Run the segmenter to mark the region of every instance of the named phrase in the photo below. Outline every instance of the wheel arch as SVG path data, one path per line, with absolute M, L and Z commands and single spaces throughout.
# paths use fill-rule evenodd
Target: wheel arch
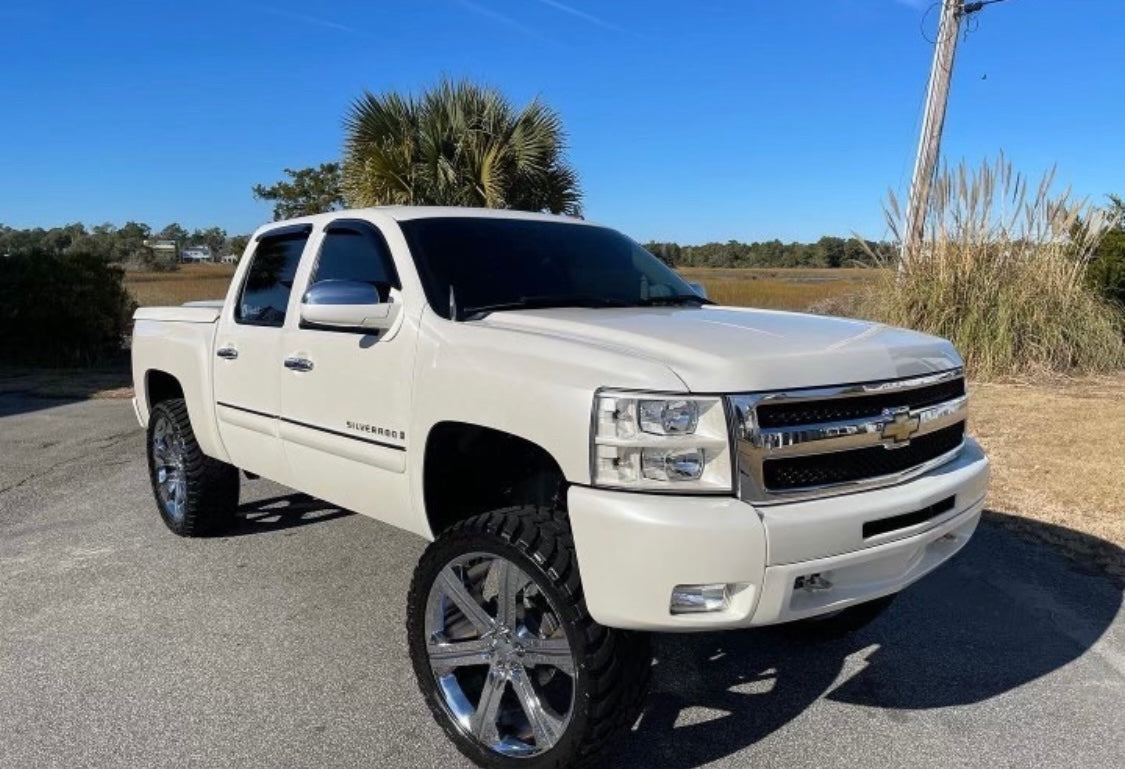
M 156 368 L 146 370 L 144 378 L 145 388 L 145 403 L 148 414 L 160 402 L 174 398 L 184 398 L 183 386 L 175 375 Z
M 486 511 L 523 503 L 531 503 L 565 509 L 567 481 L 558 461 L 545 448 L 526 438 L 501 430 L 473 423 L 449 420 L 435 423 L 428 432 L 425 445 L 422 472 L 423 508 L 432 536 L 436 537 L 455 523 Z
M 173 399 L 180 398 L 184 400 L 193 431 L 205 454 L 223 461 L 228 459 L 217 433 L 216 416 L 209 388 L 197 382 L 190 372 L 176 373 L 158 365 L 143 370 L 134 375 L 134 383 L 137 387 L 136 400 L 138 414 L 143 420 L 142 425 L 147 427 L 152 411 L 158 404 Z

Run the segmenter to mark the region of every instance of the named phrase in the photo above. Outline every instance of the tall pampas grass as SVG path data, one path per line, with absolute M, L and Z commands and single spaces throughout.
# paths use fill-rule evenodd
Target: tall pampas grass
M 895 325 L 917 329 L 951 339 L 963 355 L 970 375 L 982 379 L 1044 373 L 1092 373 L 1125 368 L 1125 323 L 1120 310 L 1086 285 L 1085 271 L 1097 242 L 1114 223 L 1106 212 L 1072 197 L 1069 190 L 1053 194 L 1054 170 L 1045 173 L 1034 186 L 1002 156 L 971 170 L 963 163 L 953 169 L 943 168 L 935 181 L 921 247 L 899 271 L 889 270 L 876 287 L 858 297 L 858 314 Z M 898 202 L 892 194 L 885 208 L 886 219 L 896 239 L 901 239 L 904 218 Z

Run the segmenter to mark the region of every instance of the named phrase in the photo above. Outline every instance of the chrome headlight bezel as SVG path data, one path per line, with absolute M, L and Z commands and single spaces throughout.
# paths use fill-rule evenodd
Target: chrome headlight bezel
M 602 387 L 594 393 L 589 434 L 589 468 L 591 485 L 598 488 L 641 492 L 689 495 L 732 495 L 735 491 L 734 475 L 735 467 L 729 407 L 726 396 L 673 392 L 647 391 Z M 639 411 L 641 401 L 675 403 L 685 401 L 694 404 L 695 416 L 687 421 L 692 430 L 656 433 L 642 429 Z M 661 479 L 645 476 L 645 452 L 667 452 L 689 454 L 697 449 L 703 455 L 700 476 L 695 479 Z M 625 461 L 629 466 L 616 473 L 606 463 L 613 459 L 615 468 Z M 650 455 L 648 465 L 654 469 L 659 463 L 658 458 Z M 690 460 L 682 466 L 691 467 Z

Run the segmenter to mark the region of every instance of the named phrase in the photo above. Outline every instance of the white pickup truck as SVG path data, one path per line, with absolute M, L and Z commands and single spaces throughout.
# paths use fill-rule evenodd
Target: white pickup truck
M 943 339 L 855 320 L 717 306 L 632 240 L 603 226 L 547 215 L 448 208 L 389 207 L 323 214 L 261 227 L 248 245 L 224 302 L 137 310 L 133 347 L 136 416 L 147 429 L 149 466 L 159 514 L 171 530 L 186 537 L 218 532 L 237 515 L 241 472 L 264 477 L 430 539 L 406 601 L 409 648 L 421 691 L 439 724 L 462 752 L 484 767 L 581 765 L 637 716 L 651 664 L 647 631 L 701 631 L 795 622 L 814 630 L 845 632 L 873 619 L 894 594 L 943 563 L 965 544 L 978 524 L 988 480 L 988 460 L 966 432 L 967 401 L 961 358 Z

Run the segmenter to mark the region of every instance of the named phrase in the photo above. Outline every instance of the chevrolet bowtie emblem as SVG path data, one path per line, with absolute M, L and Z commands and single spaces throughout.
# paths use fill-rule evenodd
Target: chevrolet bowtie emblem
M 881 432 L 881 438 L 885 441 L 889 441 L 893 444 L 900 444 L 908 441 L 920 428 L 920 417 L 910 415 L 906 409 L 896 412 L 884 411 L 885 420 Z

